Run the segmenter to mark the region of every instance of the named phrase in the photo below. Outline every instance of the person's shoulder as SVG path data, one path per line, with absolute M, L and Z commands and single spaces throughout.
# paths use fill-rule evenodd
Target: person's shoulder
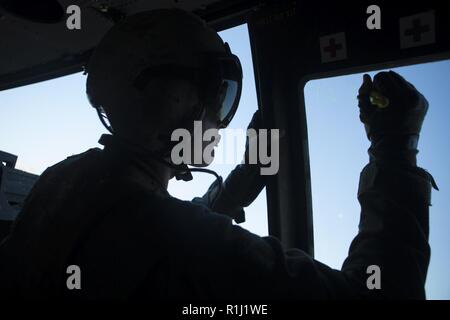
M 64 171 L 65 169 L 70 168 L 77 164 L 89 162 L 93 162 L 95 158 L 98 158 L 101 153 L 101 149 L 97 148 L 91 148 L 86 151 L 79 154 L 72 155 L 61 161 L 48 167 L 41 175 L 41 177 L 51 175 L 55 173 L 60 171 Z
M 160 208 L 168 214 L 199 214 L 201 215 L 210 213 L 210 211 L 207 207 L 188 201 L 180 199 L 173 197 L 168 194 L 164 193 L 164 194 L 156 192 L 145 193 L 145 190 L 141 190 L 140 194 L 135 195 L 143 200 L 139 202 L 141 209 L 153 209 L 157 207 Z
M 208 228 L 208 225 L 225 225 L 232 224 L 231 219 L 228 217 L 215 212 L 205 206 L 194 203 L 190 201 L 184 200 L 169 196 L 163 196 L 156 193 L 147 194 L 138 192 L 133 195 L 134 202 L 138 211 L 144 214 L 149 213 L 155 216 L 160 223 L 164 223 L 181 227 L 186 226 L 195 226 Z

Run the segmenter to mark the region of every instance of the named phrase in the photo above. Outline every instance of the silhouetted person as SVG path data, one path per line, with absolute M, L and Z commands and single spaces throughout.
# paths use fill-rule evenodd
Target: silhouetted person
M 42 175 L 29 196 L 11 233 L 1 247 L 3 269 L 1 286 L 5 295 L 14 298 L 153 298 L 162 299 L 185 298 L 231 298 L 306 299 L 317 298 L 425 298 L 424 286 L 430 255 L 428 240 L 428 215 L 432 178 L 427 172 L 416 166 L 417 141 L 428 106 L 426 99 L 410 84 L 394 72 L 380 72 L 372 79 L 366 75 L 358 96 L 361 119 L 371 142 L 369 164 L 362 170 L 358 195 L 362 210 L 359 230 L 341 270 L 333 270 L 298 249 L 285 250 L 275 237 L 260 237 L 233 224 L 229 216 L 236 217 L 258 194 L 264 186 L 264 179 L 259 174 L 258 166 L 240 164 L 223 183 L 215 182 L 204 197 L 193 202 L 182 201 L 170 196 L 166 189 L 171 177 L 186 178 L 190 172 L 170 162 L 171 134 L 177 128 L 193 129 L 193 120 L 202 120 L 204 129 L 226 127 L 237 109 L 242 76 L 239 61 L 214 31 L 198 18 L 179 10 L 157 10 L 131 16 L 115 25 L 100 42 L 88 65 L 87 94 L 101 115 L 105 112 L 114 133 L 101 138 L 104 149 L 95 148 L 67 159 L 47 169 Z M 68 265 L 78 265 L 81 270 L 81 290 L 67 290 Z M 381 269 L 381 289 L 369 289 L 367 268 L 374 265 Z M 374 101 L 374 92 L 389 100 Z M 251 126 L 260 126 L 257 113 Z

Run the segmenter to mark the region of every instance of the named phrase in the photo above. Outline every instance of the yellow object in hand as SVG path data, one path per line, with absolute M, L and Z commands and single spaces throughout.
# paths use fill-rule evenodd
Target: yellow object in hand
M 381 109 L 387 108 L 389 105 L 389 99 L 380 93 L 376 91 L 371 91 L 369 96 L 371 104 L 376 106 Z

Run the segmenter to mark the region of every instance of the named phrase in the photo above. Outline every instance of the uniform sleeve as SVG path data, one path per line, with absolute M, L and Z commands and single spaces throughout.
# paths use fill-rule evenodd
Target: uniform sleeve
M 315 260 L 301 250 L 293 249 L 285 250 L 277 239 L 272 237 L 259 237 L 233 224 L 225 217 L 210 213 L 197 221 L 199 229 L 196 248 L 183 248 L 190 252 L 184 256 L 184 272 L 197 280 L 196 285 L 202 288 L 204 297 L 234 299 L 345 299 L 349 298 L 378 299 L 425 299 L 424 287 L 430 254 L 428 242 L 428 214 L 431 190 L 430 175 L 422 169 L 415 167 L 400 167 L 378 164 L 374 162 L 366 166 L 361 174 L 358 198 L 361 205 L 361 216 L 358 234 L 353 241 L 346 259 L 341 270 L 335 270 Z M 380 289 L 369 289 L 367 282 L 373 271 L 368 272 L 368 266 L 378 266 L 380 273 Z

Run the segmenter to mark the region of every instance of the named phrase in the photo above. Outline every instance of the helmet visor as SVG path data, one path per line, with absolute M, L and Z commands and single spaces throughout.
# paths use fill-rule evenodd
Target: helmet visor
M 220 127 L 225 127 L 229 124 L 233 117 L 236 111 L 236 100 L 238 96 L 238 87 L 239 85 L 237 81 L 232 80 L 224 79 L 221 85 L 219 95 L 219 109 L 217 113 L 218 118 L 220 122 Z
M 199 84 L 203 95 L 203 100 L 210 108 L 214 108 L 216 114 L 219 121 L 219 128 L 226 128 L 235 114 L 240 100 L 242 88 L 242 68 L 238 57 L 230 53 L 221 55 L 214 54 L 203 57 L 203 68 L 195 68 L 178 65 L 166 65 L 154 66 L 147 68 L 137 76 L 133 83 L 136 88 L 142 90 L 148 82 L 151 77 L 165 75 L 174 75 L 192 80 Z
M 239 59 L 233 55 L 223 58 L 219 58 L 220 68 L 220 83 L 217 95 L 218 108 L 217 115 L 219 119 L 221 128 L 228 126 L 235 114 L 240 100 L 242 88 L 242 71 Z

